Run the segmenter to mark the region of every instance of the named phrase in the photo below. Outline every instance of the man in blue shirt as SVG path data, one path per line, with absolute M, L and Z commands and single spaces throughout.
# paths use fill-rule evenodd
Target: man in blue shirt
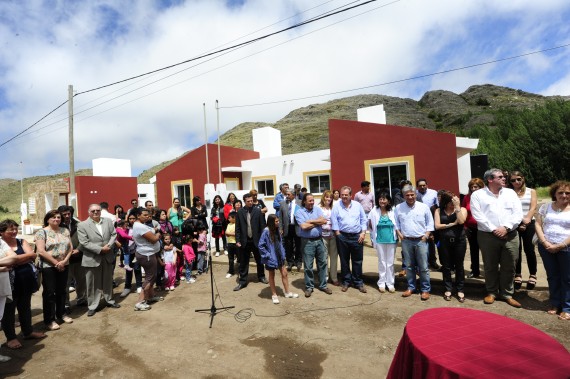
M 402 249 L 406 271 L 406 277 L 408 284 L 408 288 L 402 295 L 402 297 L 410 297 L 416 290 L 416 268 L 420 271 L 421 300 L 429 300 L 431 288 L 430 283 L 430 275 L 428 265 L 428 241 L 432 231 L 434 230 L 434 221 L 429 207 L 424 203 L 417 201 L 415 189 L 410 185 L 405 185 L 402 190 L 406 202 L 400 204 L 395 208 L 396 232 L 399 238 L 402 242 Z
M 327 294 L 332 294 L 332 290 L 327 287 L 327 274 L 328 270 L 327 263 L 327 253 L 322 238 L 322 225 L 326 224 L 327 222 L 322 211 L 319 207 L 314 207 L 314 198 L 312 194 L 308 193 L 304 195 L 302 202 L 302 207 L 296 211 L 295 216 L 296 221 L 300 228 L 298 234 L 301 239 L 301 244 L 303 252 L 304 264 L 304 277 L 306 289 L 305 293 L 305 297 L 310 297 L 314 288 L 314 282 L 313 263 L 316 257 L 319 280 L 319 290 Z
M 351 200 L 351 188 L 347 186 L 343 186 L 340 191 L 341 201 L 333 207 L 331 217 L 331 228 L 335 234 L 338 252 L 340 257 L 341 265 L 342 291 L 346 292 L 348 288 L 351 284 L 363 293 L 367 292 L 364 286 L 362 278 L 363 246 L 365 235 L 367 228 L 367 219 L 361 204 L 356 201 Z M 352 260 L 352 273 L 349 265 Z
M 278 213 L 280 209 L 280 203 L 285 200 L 287 190 L 289 189 L 289 185 L 287 183 L 283 183 L 279 185 L 280 192 L 274 197 L 273 207 L 275 211 L 275 214 L 279 214 Z
M 439 207 L 438 198 L 438 192 L 428 187 L 427 179 L 421 178 L 416 181 L 416 200 L 425 204 L 429 207 L 433 217 L 435 210 Z M 435 245 L 437 241 L 435 241 L 433 233 L 428 242 L 429 255 L 428 258 L 428 266 L 435 270 L 441 269 L 437 262 L 436 251 Z

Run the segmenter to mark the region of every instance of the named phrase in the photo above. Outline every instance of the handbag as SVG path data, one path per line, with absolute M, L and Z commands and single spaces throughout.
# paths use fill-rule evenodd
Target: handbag
M 37 292 L 41 286 L 42 282 L 42 265 L 43 261 L 41 257 L 40 258 L 39 255 L 34 264 L 30 263 L 33 267 L 34 275 L 36 281 L 36 285 L 35 288 L 38 288 L 33 292 Z M 43 230 L 46 243 L 47 243 L 47 233 L 44 228 Z M 34 246 L 34 252 L 37 256 L 37 245 L 36 243 Z

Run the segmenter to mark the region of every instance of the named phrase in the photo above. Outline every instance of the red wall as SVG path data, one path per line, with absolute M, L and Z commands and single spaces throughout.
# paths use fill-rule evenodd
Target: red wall
M 424 178 L 428 181 L 428 187 L 436 190 L 447 189 L 459 194 L 457 171 L 456 147 L 454 134 L 439 132 L 417 128 L 342 120 L 329 120 L 329 135 L 331 162 L 332 187 L 337 189 L 344 185 L 352 186 L 354 195 L 360 188 L 360 182 L 365 179 L 364 160 L 369 160 L 414 155 L 415 179 Z
M 167 209 L 172 204 L 172 199 L 171 182 L 179 180 L 192 179 L 193 196 L 197 195 L 204 198 L 204 185 L 207 184 L 205 144 L 191 151 L 157 173 L 156 176 L 157 206 Z M 242 160 L 255 159 L 259 158 L 259 153 L 254 151 L 224 146 L 220 146 L 221 164 L 222 167 L 236 166 L 239 167 Z M 210 178 L 211 183 L 219 183 L 218 162 L 218 148 L 217 144 L 208 144 L 208 155 Z M 227 172 L 229 173 L 222 173 L 222 183 L 225 177 L 230 178 L 239 178 L 242 186 L 241 173 Z
M 137 177 L 107 177 L 85 176 L 78 176 L 75 178 L 77 197 L 77 208 L 75 211 L 75 216 L 82 220 L 88 217 L 88 208 L 90 204 L 105 202 L 109 203 L 109 210 L 112 214 L 116 204 L 120 204 L 126 212 L 131 207 L 130 202 L 132 198 L 138 198 L 137 181 Z

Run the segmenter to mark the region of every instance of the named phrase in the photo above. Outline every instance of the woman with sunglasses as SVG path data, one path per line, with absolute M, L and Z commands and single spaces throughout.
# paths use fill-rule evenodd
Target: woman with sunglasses
M 531 242 L 535 233 L 535 220 L 534 215 L 537 208 L 537 196 L 535 190 L 527 187 L 524 175 L 519 171 L 511 171 L 509 179 L 509 187 L 513 189 L 517 194 L 521 203 L 523 210 L 523 219 L 518 228 L 519 238 L 520 242 L 519 249 L 519 254 L 517 262 L 514 283 L 515 290 L 519 290 L 522 285 L 522 250 L 524 250 L 530 275 L 527 285 L 527 290 L 531 290 L 535 288 L 537 281 L 537 261 L 534 244 Z

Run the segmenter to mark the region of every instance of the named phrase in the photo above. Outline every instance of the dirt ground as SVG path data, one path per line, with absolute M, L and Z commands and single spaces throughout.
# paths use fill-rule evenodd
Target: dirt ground
M 12 356 L 12 361 L 0 364 L 0 378 L 185 378 L 189 377 L 210 378 L 322 378 L 345 377 L 382 378 L 386 375 L 407 321 L 415 312 L 434 307 L 464 307 L 492 312 L 513 318 L 538 328 L 570 348 L 570 324 L 546 313 L 548 295 L 544 269 L 540 261 L 538 287 L 531 291 L 522 290 L 515 296 L 523 305 L 523 309 L 515 309 L 502 302 L 486 305 L 482 301 L 484 294 L 483 280 L 467 279 L 466 302 L 461 305 L 455 298 L 450 302 L 443 301 L 442 273 L 432 271 L 432 298 L 426 302 L 421 302 L 418 295 L 403 299 L 400 293 L 407 288 L 403 279 L 397 279 L 396 294 L 380 294 L 376 289 L 377 271 L 375 251 L 366 247 L 364 265 L 367 295 L 350 288 L 345 294 L 332 285 L 333 292 L 330 296 L 316 290 L 308 300 L 303 295 L 304 285 L 302 272 L 292 271 L 289 278 L 294 291 L 302 296 L 298 299 L 281 298 L 281 304 L 273 306 L 268 285 L 257 283 L 253 266 L 250 270 L 250 285 L 239 292 L 234 292 L 235 278 L 226 279 L 227 257 L 215 258 L 214 267 L 216 307 L 236 306 L 215 316 L 211 330 L 209 313 L 196 313 L 196 309 L 211 309 L 210 274 L 200 276 L 195 284 L 182 283 L 174 292 L 164 293 L 165 299 L 146 312 L 135 312 L 136 292 L 121 300 L 118 295 L 122 290 L 123 270 L 116 269 L 117 280 L 120 284 L 114 293 L 122 307 L 118 309 L 105 308 L 89 319 L 86 315 L 86 308 L 75 308 L 73 313 L 74 323 L 62 325 L 60 331 L 48 332 L 49 337 L 40 341 L 22 341 L 23 349 L 11 350 L 2 346 L 0 354 Z M 38 292 L 32 299 L 33 319 L 36 329 L 42 329 L 41 296 Z M 398 248 L 397 269 L 401 262 Z M 470 267 L 467 254 L 465 268 Z

